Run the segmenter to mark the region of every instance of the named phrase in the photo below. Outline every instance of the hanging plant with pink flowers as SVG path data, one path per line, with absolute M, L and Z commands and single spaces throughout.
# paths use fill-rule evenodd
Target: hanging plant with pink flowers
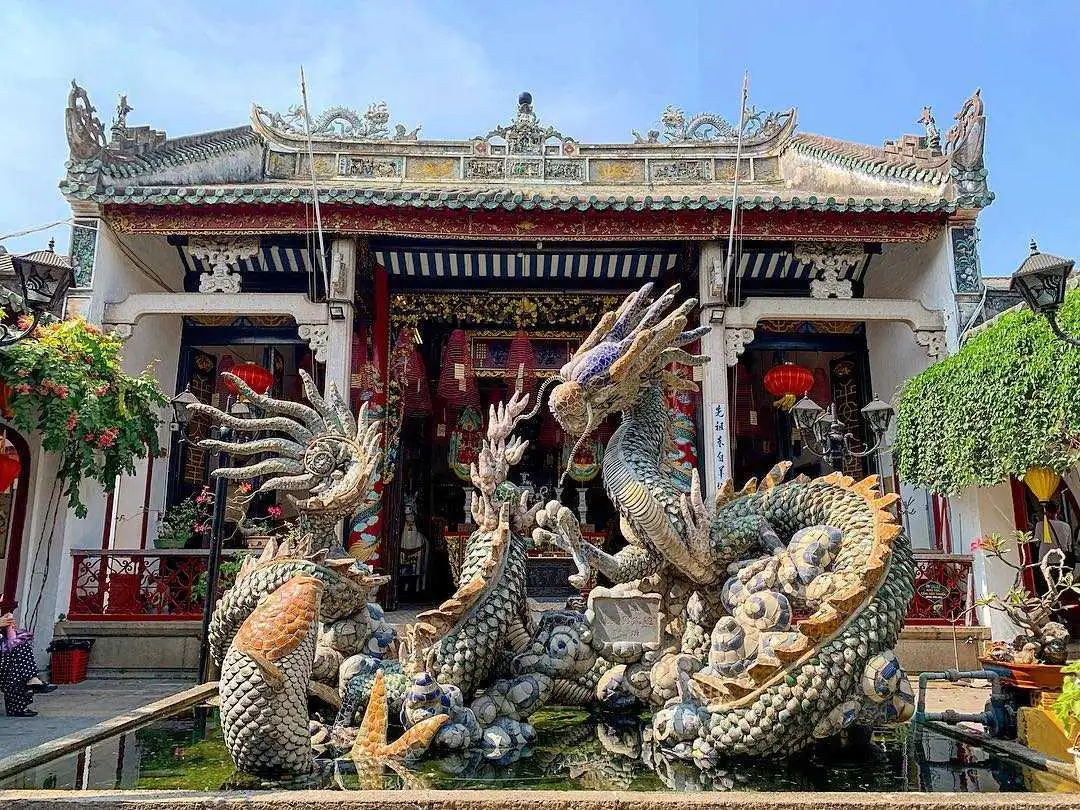
M 63 482 L 69 505 L 80 518 L 86 515 L 86 507 L 79 496 L 83 479 L 98 481 L 107 493 L 112 490 L 119 474 L 134 474 L 134 460 L 159 451 L 157 429 L 160 421 L 159 412 L 169 403 L 149 369 L 134 377 L 121 371 L 121 341 L 78 318 L 39 326 L 30 338 L 5 348 L 0 354 L 0 376 L 10 389 L 7 404 L 7 417 L 21 432 L 39 434 L 43 449 L 60 455 L 59 480 Z

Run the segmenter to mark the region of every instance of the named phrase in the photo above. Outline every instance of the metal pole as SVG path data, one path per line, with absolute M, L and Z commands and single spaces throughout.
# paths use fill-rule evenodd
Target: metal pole
M 210 546 L 207 568 L 207 588 L 205 598 L 202 624 L 200 653 L 198 667 L 198 683 L 202 684 L 211 680 L 211 667 L 210 648 L 208 634 L 215 606 L 220 572 L 220 559 L 223 540 L 228 481 L 221 476 L 215 479 L 214 494 L 214 504 L 212 516 Z M 195 740 L 205 739 L 208 710 L 208 706 L 200 705 L 195 708 Z M 224 442 L 231 438 L 231 429 L 220 427 L 216 429 L 218 439 Z M 224 453 L 218 452 L 217 468 L 224 467 Z
M 215 606 L 220 569 L 220 559 L 223 540 L 228 481 L 223 477 L 217 477 L 215 481 L 209 557 L 207 568 L 207 588 L 204 605 L 200 654 L 198 669 L 199 683 L 206 683 L 210 678 L 210 653 L 208 633 Z M 219 440 L 223 442 L 229 441 L 232 430 L 222 427 L 217 430 Z M 224 452 L 218 453 L 217 469 L 225 466 Z

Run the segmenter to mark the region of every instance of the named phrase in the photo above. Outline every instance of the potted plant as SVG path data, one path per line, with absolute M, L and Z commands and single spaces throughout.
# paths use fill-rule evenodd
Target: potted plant
M 264 517 L 254 518 L 247 517 L 240 521 L 237 527 L 238 533 L 243 537 L 248 548 L 257 550 L 263 548 L 271 537 L 279 533 L 282 527 L 283 508 L 275 504 L 271 504 L 266 508 Z
M 977 600 L 976 604 L 1004 613 L 1021 631 L 1011 643 L 995 642 L 989 648 L 983 662 L 1006 668 L 1018 686 L 1055 690 L 1061 687 L 1061 665 L 1065 663 L 1069 632 L 1063 623 L 1054 620 L 1054 614 L 1066 609 L 1062 599 L 1069 593 L 1080 594 L 1080 583 L 1075 582 L 1071 567 L 1066 565 L 1064 553 L 1053 548 L 1037 563 L 1016 563 L 1007 555 L 1014 544 L 1021 555 L 1026 544 L 1033 541 L 1031 533 L 1016 531 L 1007 538 L 994 534 L 975 540 L 971 545 L 971 551 L 996 559 L 1015 571 L 1012 586 L 1003 595 L 989 593 Z M 1046 584 L 1046 592 L 1040 596 L 1031 592 L 1024 583 L 1024 573 L 1038 570 Z
M 1054 703 L 1052 708 L 1056 716 L 1062 723 L 1071 746 L 1068 750 L 1073 756 L 1076 778 L 1080 782 L 1080 661 L 1075 661 L 1062 668 L 1062 673 L 1066 675 L 1061 693 Z
M 221 561 L 219 569 L 219 594 L 230 588 L 233 584 L 246 556 L 246 553 L 240 553 Z M 208 574 L 204 569 L 200 574 L 192 586 L 191 592 L 193 598 L 201 602 L 205 601 L 208 582 Z
M 159 522 L 155 539 L 155 547 L 159 549 L 178 549 L 186 547 L 189 542 L 193 538 L 206 532 L 209 528 L 213 501 L 213 496 L 208 487 L 204 487 L 198 495 L 190 497 L 169 508 Z

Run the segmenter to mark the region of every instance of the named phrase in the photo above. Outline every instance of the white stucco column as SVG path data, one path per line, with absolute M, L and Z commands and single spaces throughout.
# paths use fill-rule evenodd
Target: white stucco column
M 954 535 L 960 548 L 966 551 L 977 537 L 995 534 L 1007 535 L 1015 529 L 1012 502 L 1011 486 L 1007 481 L 988 488 L 973 488 L 951 498 L 954 521 Z M 975 552 L 973 556 L 973 579 L 976 599 L 992 592 L 1002 596 L 1013 586 L 1015 570 L 1002 562 L 981 552 Z M 980 607 L 976 614 L 979 624 L 990 626 L 993 640 L 1009 641 L 1020 631 L 1001 611 L 993 611 L 986 607 Z M 1016 565 L 1021 562 L 1019 550 L 1011 546 L 1006 556 Z
M 340 238 L 333 241 L 331 245 L 330 276 L 330 288 L 327 295 L 329 312 L 328 329 L 328 353 L 326 363 L 326 382 L 333 381 L 341 395 L 348 400 L 350 381 L 352 336 L 353 332 L 356 259 L 356 241 L 350 238 Z
M 704 439 L 702 445 L 705 474 L 705 492 L 712 493 L 731 475 L 730 422 L 728 412 L 728 383 L 729 369 L 726 361 L 725 330 L 722 323 L 723 309 L 707 305 L 720 302 L 720 293 L 714 286 L 714 265 L 722 262 L 722 248 L 720 242 L 709 242 L 702 245 L 699 262 L 699 298 L 703 305 L 701 325 L 712 326 L 711 331 L 701 339 L 702 353 L 712 359 L 704 368 L 701 383 L 703 410 L 702 418 Z

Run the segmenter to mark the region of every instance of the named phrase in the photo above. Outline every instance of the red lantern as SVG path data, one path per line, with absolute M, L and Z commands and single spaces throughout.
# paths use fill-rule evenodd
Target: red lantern
M 531 396 L 535 396 L 537 385 L 536 371 L 538 363 L 535 349 L 524 329 L 519 328 L 515 334 L 509 348 L 505 370 L 507 384 L 510 391 L 515 390 L 520 379 L 522 392 Z
M 789 409 L 793 406 L 798 398 L 806 395 L 815 384 L 813 372 L 790 362 L 786 362 L 769 370 L 765 375 L 763 381 L 767 391 L 778 398 L 777 406 Z
M 271 387 L 274 381 L 272 372 L 254 363 L 247 362 L 235 365 L 228 369 L 228 373 L 240 379 L 257 394 L 265 394 Z M 222 386 L 228 393 L 239 396 L 240 392 L 233 381 L 227 378 L 222 378 Z
M 17 455 L 12 448 L 8 447 L 0 454 L 0 493 L 6 493 L 17 479 L 21 471 L 21 463 Z

